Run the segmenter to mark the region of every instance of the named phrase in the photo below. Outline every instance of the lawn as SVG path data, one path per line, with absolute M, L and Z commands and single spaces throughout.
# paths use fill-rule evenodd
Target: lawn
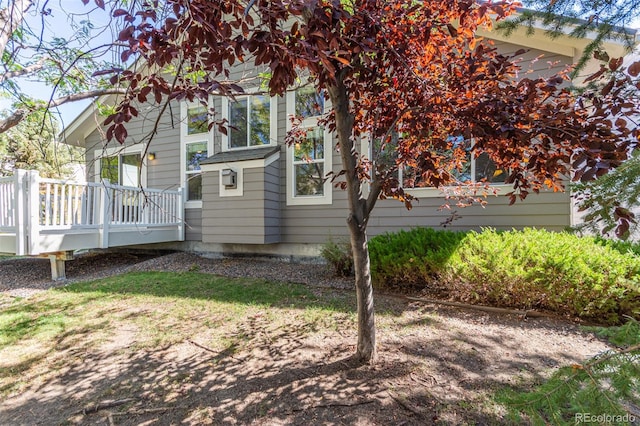
M 377 296 L 379 360 L 374 366 L 360 366 L 351 359 L 356 338 L 354 295 L 350 292 L 249 279 L 234 279 L 199 273 L 148 272 L 127 274 L 50 290 L 24 300 L 0 295 L 0 424 L 81 424 L 101 422 L 109 424 L 364 424 L 451 424 L 504 423 L 504 409 L 491 397 L 497 389 L 527 385 L 548 376 L 559 366 L 580 362 L 607 348 L 606 344 L 568 322 L 550 319 L 527 319 L 423 304 L 392 296 Z

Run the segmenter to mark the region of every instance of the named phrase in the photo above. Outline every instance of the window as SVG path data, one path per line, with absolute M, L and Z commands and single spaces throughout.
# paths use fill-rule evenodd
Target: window
M 316 91 L 314 87 L 308 86 L 296 90 L 295 95 L 295 116 L 305 119 L 307 118 L 318 117 L 324 114 L 324 95 Z
M 305 130 L 306 134 L 304 138 L 288 148 L 287 157 L 287 201 L 289 205 L 300 204 L 330 204 L 332 200 L 331 184 L 326 174 L 331 170 L 331 136 L 326 129 L 318 125 L 318 119 L 323 116 L 325 109 L 324 95 L 317 93 L 313 87 L 305 87 L 287 94 L 287 115 L 296 117 L 302 120 L 300 127 Z M 291 120 L 287 120 L 288 129 L 291 130 Z
M 186 153 L 186 169 L 187 193 L 187 201 L 202 200 L 202 180 L 200 164 L 201 161 L 207 158 L 208 152 L 207 142 L 195 142 L 191 143 L 187 142 L 185 147 Z
M 125 154 L 100 158 L 100 176 L 103 181 L 108 181 L 111 183 L 126 186 L 136 187 L 140 186 L 140 172 L 142 161 L 140 152 L 133 154 Z
M 324 181 L 326 174 L 324 167 L 324 129 L 321 127 L 315 127 L 307 130 L 306 137 L 303 141 L 296 143 L 293 148 L 293 159 L 294 197 L 313 196 L 324 196 Z
M 200 166 L 200 162 L 207 158 L 212 144 L 211 133 L 208 127 L 209 123 L 207 107 L 199 104 L 189 104 L 185 103 L 183 106 L 183 117 L 181 129 L 181 140 L 182 144 L 181 165 L 182 184 L 185 188 L 186 196 L 186 207 L 201 207 L 202 193 L 202 172 Z
M 108 182 L 115 185 L 119 185 L 131 187 L 140 187 L 146 185 L 146 168 L 142 161 L 142 146 L 132 146 L 107 148 L 95 151 L 95 155 L 97 168 L 96 181 L 101 182 Z
M 277 99 L 262 95 L 239 96 L 235 99 L 222 98 L 222 105 L 223 117 L 227 119 L 229 127 L 228 135 L 223 135 L 223 150 L 244 149 L 261 146 L 277 144 Z
M 187 135 L 191 135 L 204 133 L 208 133 L 208 120 L 207 111 L 204 106 L 194 106 L 188 108 L 187 115 Z
M 476 157 L 472 157 L 471 150 L 472 145 L 471 141 L 460 136 L 451 138 L 452 146 L 452 150 L 460 148 L 466 152 L 466 160 L 462 168 L 454 170 L 452 174 L 459 182 L 486 182 L 492 184 L 499 184 L 503 183 L 508 175 L 505 170 L 497 168 L 487 153 L 483 153 Z M 398 172 L 399 181 L 403 188 L 415 189 L 422 188 L 431 188 L 413 168 L 406 167 Z M 395 147 L 393 142 L 397 142 L 397 138 L 388 145 L 390 149 L 386 149 L 378 155 L 379 160 L 387 163 L 391 161 L 395 161 Z

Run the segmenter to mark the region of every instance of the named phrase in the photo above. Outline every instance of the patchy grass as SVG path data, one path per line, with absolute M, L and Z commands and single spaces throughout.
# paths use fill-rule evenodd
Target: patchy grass
M 336 294 L 321 300 L 301 285 L 273 283 L 256 279 L 234 279 L 199 273 L 144 272 L 127 274 L 90 282 L 73 284 L 63 288 L 55 289 L 28 299 L 8 301 L 9 297 L 4 296 L 4 309 L 0 311 L 0 398 L 19 389 L 22 382 L 20 373 L 52 352 L 80 346 L 85 350 L 98 349 L 113 337 L 113 330 L 134 330 L 129 349 L 136 350 L 163 347 L 196 337 L 212 350 L 220 350 L 242 347 L 246 340 L 241 331 L 229 337 L 231 330 L 239 330 L 246 319 L 256 315 L 266 315 L 274 328 L 281 327 L 290 320 L 303 320 L 313 331 L 324 327 L 337 328 L 329 319 L 328 313 L 343 311 L 339 317 L 352 318 L 351 314 L 343 313 L 349 304 L 346 297 Z
M 501 424 L 505 410 L 490 398 L 494 391 L 516 380 L 548 377 L 549 366 L 581 361 L 586 354 L 606 346 L 569 324 L 486 315 L 424 305 L 395 297 L 377 297 L 380 360 L 373 366 L 362 366 L 349 357 L 355 350 L 356 335 L 355 300 L 352 292 L 277 283 L 256 279 L 235 279 L 194 272 L 149 272 L 128 274 L 57 288 L 21 300 L 0 295 L 0 418 L 11 424 L 34 424 L 46 417 L 51 424 L 82 424 L 114 421 L 118 424 L 329 424 Z M 130 401 L 106 410 L 82 411 L 102 401 Z

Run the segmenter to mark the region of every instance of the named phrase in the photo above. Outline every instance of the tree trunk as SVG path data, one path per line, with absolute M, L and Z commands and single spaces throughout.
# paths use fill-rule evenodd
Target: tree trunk
M 374 363 L 376 356 L 376 338 L 374 305 L 369 253 L 367 243 L 366 229 L 360 227 L 349 219 L 349 225 L 354 262 L 355 282 L 357 301 L 357 313 L 358 335 L 356 356 L 363 362 Z
M 362 194 L 362 184 L 357 170 L 358 154 L 353 137 L 354 116 L 349 112 L 349 100 L 346 88 L 340 75 L 336 75 L 337 85 L 327 87 L 334 111 L 336 124 L 336 131 L 348 195 L 349 215 L 347 220 L 354 259 L 355 283 L 357 299 L 358 334 L 356 357 L 362 362 L 373 363 L 376 357 L 375 323 L 373 293 L 366 230 L 370 211 L 372 206 Z

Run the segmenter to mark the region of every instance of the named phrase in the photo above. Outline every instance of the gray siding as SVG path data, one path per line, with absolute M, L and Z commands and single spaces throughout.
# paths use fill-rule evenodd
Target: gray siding
M 246 168 L 239 179 L 243 179 L 243 196 L 220 197 L 219 190 L 219 172 L 205 172 L 203 179 L 203 203 L 206 207 L 203 211 L 202 221 L 203 231 L 202 240 L 206 243 L 226 243 L 267 244 L 280 242 L 280 215 L 279 166 L 277 161 L 270 166 L 263 168 Z
M 244 197 L 219 197 L 218 172 L 205 173 L 203 177 L 203 209 L 186 209 L 186 240 L 217 243 L 262 244 L 276 243 L 295 244 L 322 244 L 332 237 L 342 237 L 348 235 L 346 224 L 347 211 L 346 192 L 333 188 L 331 205 L 290 206 L 286 205 L 286 181 L 289 172 L 286 168 L 286 151 L 283 147 L 281 159 L 266 168 L 244 169 Z M 448 229 L 477 229 L 488 226 L 503 229 L 537 226 L 559 231 L 570 224 L 569 195 L 557 193 L 543 193 L 539 195 L 531 194 L 525 202 L 518 202 L 513 206 L 508 206 L 508 198 L 504 196 L 489 197 L 487 208 L 474 207 L 463 209 L 453 208 L 461 218 L 452 222 Z M 158 132 L 148 149 L 158 157 L 147 166 L 147 183 L 148 187 L 174 189 L 180 184 L 180 105 L 173 102 L 160 121 Z M 425 198 L 414 203 L 414 207 L 410 212 L 399 202 L 392 200 L 379 201 L 372 215 L 369 226 L 370 235 L 418 226 L 440 227 L 450 212 L 437 210 L 444 201 L 441 197 Z M 523 76 L 531 77 L 554 74 L 573 61 L 569 58 L 532 49 L 523 55 Z M 130 137 L 127 144 L 140 143 L 154 126 L 158 115 L 158 107 L 142 107 L 140 116 L 128 126 Z M 102 133 L 96 130 L 86 139 L 88 180 L 95 180 L 94 151 L 103 147 Z M 278 98 L 278 143 L 284 144 L 287 123 L 285 98 Z M 520 46 L 496 41 L 496 46 L 504 55 L 519 51 Z M 214 151 L 209 155 L 221 151 L 221 135 L 213 130 Z M 244 64 L 235 69 L 232 77 L 251 74 Z M 339 155 L 333 151 L 333 171 L 338 172 L 342 166 Z M 220 98 L 215 98 L 213 104 L 218 112 L 221 107 Z M 530 65 L 532 59 L 545 55 Z M 113 141 L 108 146 L 117 146 Z
M 152 188 L 165 189 L 175 189 L 179 187 L 180 179 L 180 167 L 179 163 L 180 155 L 180 107 L 178 103 L 171 103 L 158 123 L 158 131 L 149 145 L 148 152 L 156 152 L 156 160 L 147 163 L 147 186 Z M 140 107 L 140 116 L 131 121 L 127 129 L 129 136 L 124 146 L 142 145 L 146 137 L 154 128 L 159 112 L 159 107 L 152 105 Z M 106 143 L 103 129 L 92 132 L 86 139 L 86 150 L 87 180 L 96 181 L 95 151 L 111 148 L 116 148 L 120 146 L 115 140 Z

